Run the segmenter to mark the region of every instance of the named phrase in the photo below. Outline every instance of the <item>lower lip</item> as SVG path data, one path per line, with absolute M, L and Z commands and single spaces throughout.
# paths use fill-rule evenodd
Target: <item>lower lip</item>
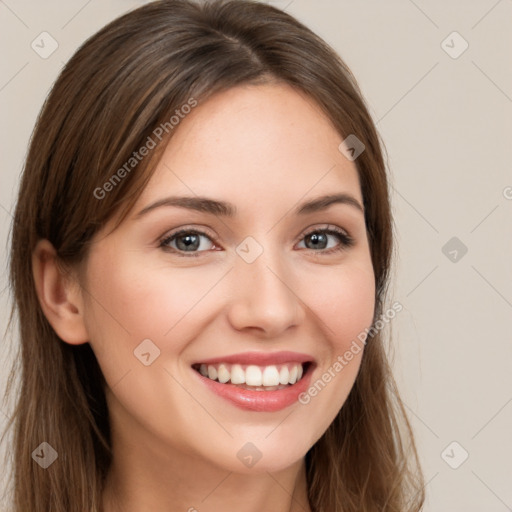
M 281 410 L 297 402 L 299 395 L 307 390 L 311 379 L 311 375 L 314 369 L 314 364 L 310 363 L 306 371 L 298 382 L 280 390 L 268 391 L 254 391 L 241 388 L 231 384 L 224 384 L 205 377 L 192 368 L 192 370 L 210 390 L 242 409 L 251 411 L 266 412 L 273 412 Z

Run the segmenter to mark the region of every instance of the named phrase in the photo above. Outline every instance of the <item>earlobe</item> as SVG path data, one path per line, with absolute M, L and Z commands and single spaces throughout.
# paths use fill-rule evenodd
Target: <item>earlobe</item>
M 65 342 L 76 345 L 88 342 L 89 340 L 83 316 L 84 312 L 81 290 L 79 284 L 69 274 L 62 271 L 58 264 L 56 251 L 53 246 L 48 240 L 42 239 L 37 244 L 32 254 L 32 267 L 37 296 L 44 314 L 59 337 Z

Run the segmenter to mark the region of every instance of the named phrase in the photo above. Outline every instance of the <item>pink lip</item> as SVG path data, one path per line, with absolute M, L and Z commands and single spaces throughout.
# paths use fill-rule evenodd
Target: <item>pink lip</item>
M 239 408 L 244 410 L 262 412 L 274 412 L 285 408 L 297 402 L 300 394 L 304 392 L 309 388 L 313 371 L 316 365 L 314 363 L 308 364 L 305 372 L 302 377 L 296 384 L 290 385 L 283 389 L 272 391 L 254 391 L 240 388 L 232 384 L 223 384 L 205 377 L 195 370 L 192 371 L 208 388 L 219 396 L 227 400 Z M 219 360 L 209 360 L 211 364 Z M 222 361 L 229 362 L 224 359 Z
M 224 356 L 198 361 L 193 364 L 215 364 L 224 363 L 248 365 L 266 366 L 297 362 L 300 363 L 311 362 L 315 361 L 313 357 L 306 354 L 289 351 L 283 351 L 279 352 L 270 353 L 254 352 L 248 352 Z

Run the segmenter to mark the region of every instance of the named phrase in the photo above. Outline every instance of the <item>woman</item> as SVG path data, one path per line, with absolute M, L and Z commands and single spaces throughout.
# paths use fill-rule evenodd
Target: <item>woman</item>
M 425 498 L 413 437 L 386 359 L 380 329 L 402 306 L 384 307 L 392 250 L 392 221 L 381 144 L 354 77 L 329 46 L 291 16 L 269 5 L 237 0 L 199 4 L 186 0 L 152 2 L 113 21 L 90 39 L 74 55 L 63 70 L 46 101 L 34 131 L 20 187 L 13 228 L 10 277 L 21 328 L 21 387 L 13 422 L 13 511 L 256 511 L 419 511 Z M 410 467 L 407 444 L 416 467 Z

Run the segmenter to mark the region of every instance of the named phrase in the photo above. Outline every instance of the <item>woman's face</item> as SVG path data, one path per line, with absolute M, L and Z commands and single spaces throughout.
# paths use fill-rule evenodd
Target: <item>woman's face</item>
M 352 360 L 343 357 L 361 332 L 371 325 L 374 308 L 374 276 L 362 207 L 363 201 L 355 165 L 337 149 L 343 140 L 315 104 L 286 85 L 242 86 L 217 95 L 193 109 L 178 125 L 154 174 L 128 218 L 109 235 L 110 223 L 93 240 L 83 284 L 84 317 L 91 344 L 107 382 L 106 392 L 114 434 L 149 448 L 153 458 L 170 458 L 178 452 L 233 472 L 276 471 L 299 461 L 329 426 L 344 403 L 357 375 L 363 351 L 352 350 Z M 246 379 L 250 384 L 290 382 L 296 372 L 307 370 L 296 384 L 273 390 L 246 390 L 229 382 L 216 382 L 200 374 L 200 364 L 217 379 Z M 302 206 L 323 196 L 340 194 L 354 199 L 306 208 Z M 166 203 L 167 198 L 190 198 L 189 207 L 205 197 L 211 201 L 202 210 Z M 231 216 L 213 202 L 230 203 Z M 316 392 L 307 392 L 317 381 Z M 346 245 L 347 234 L 354 244 Z

